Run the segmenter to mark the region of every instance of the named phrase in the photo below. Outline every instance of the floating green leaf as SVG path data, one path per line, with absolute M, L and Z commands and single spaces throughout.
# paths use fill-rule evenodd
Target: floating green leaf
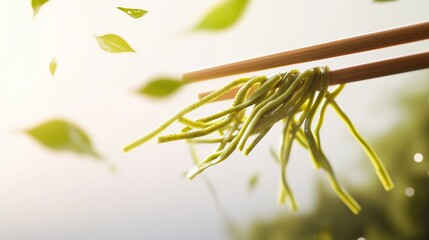
M 206 16 L 195 26 L 194 30 L 205 30 L 214 31 L 227 29 L 233 25 L 239 20 L 248 4 L 249 0 L 224 0 L 220 4 L 216 6 L 208 12 Z
M 37 126 L 33 128 L 26 130 L 26 133 L 32 137 L 46 148 L 57 151 L 70 151 L 81 154 L 87 154 L 92 156 L 96 158 L 100 158 L 99 154 L 93 149 L 92 143 L 88 135 L 77 126 L 71 123 L 61 119 L 52 119 Z
M 36 15 L 39 11 L 42 6 L 47 2 L 50 0 L 32 0 L 33 16 L 37 16 Z
M 254 190 L 254 189 L 257 185 L 259 181 L 259 175 L 257 174 L 255 174 L 251 176 L 248 181 L 248 188 L 250 191 Z
M 57 61 L 55 57 L 51 60 L 49 67 L 51 73 L 54 78 L 54 76 L 56 71 L 57 65 Z
M 152 97 L 160 98 L 169 96 L 174 93 L 178 91 L 184 84 L 183 82 L 177 79 L 168 77 L 159 77 L 161 78 L 156 78 L 152 80 L 138 90 L 139 93 Z
M 125 8 L 121 7 L 118 7 L 116 8 L 126 13 L 130 16 L 137 19 L 138 18 L 140 18 L 146 14 L 147 12 L 146 10 L 138 9 Z
M 135 51 L 124 39 L 117 35 L 113 34 L 105 34 L 107 35 L 99 36 L 95 36 L 96 39 L 100 47 L 104 50 L 108 52 L 116 53 L 127 52 L 135 52 Z

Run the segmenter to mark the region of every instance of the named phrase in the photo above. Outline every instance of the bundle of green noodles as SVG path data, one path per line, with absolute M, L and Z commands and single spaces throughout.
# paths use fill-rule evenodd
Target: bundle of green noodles
M 156 136 L 176 121 L 185 125 L 181 132 L 157 137 L 159 143 L 180 140 L 186 140 L 192 144 L 203 143 L 216 145 L 215 150 L 186 174 L 187 178 L 191 179 L 206 169 L 225 160 L 236 150 L 242 151 L 246 157 L 270 130 L 274 124 L 279 123 L 283 124 L 281 141 L 279 151 L 276 155 L 280 168 L 281 181 L 279 195 L 279 202 L 283 203 L 288 198 L 293 209 L 297 209 L 297 204 L 286 179 L 286 169 L 293 144 L 295 140 L 309 152 L 315 168 L 326 171 L 331 187 L 334 191 L 353 213 L 357 214 L 360 210 L 360 206 L 338 182 L 333 170 L 322 148 L 319 134 L 327 107 L 331 106 L 346 124 L 352 134 L 362 146 L 371 161 L 380 180 L 386 190 L 391 190 L 393 184 L 384 166 L 374 151 L 359 134 L 349 119 L 336 103 L 335 98 L 345 86 L 340 85 L 330 93 L 328 89 L 328 67 L 316 67 L 300 73 L 297 69 L 288 72 L 274 75 L 270 77 L 260 76 L 239 79 L 232 82 L 183 109 L 150 133 L 138 140 L 125 147 L 123 151 L 129 151 Z M 236 86 L 241 86 L 230 108 L 196 120 L 189 119 L 185 115 L 214 100 Z M 318 121 L 313 129 L 313 120 L 318 112 Z M 218 135 L 207 139 L 205 135 Z M 251 95 L 249 90 L 257 88 Z

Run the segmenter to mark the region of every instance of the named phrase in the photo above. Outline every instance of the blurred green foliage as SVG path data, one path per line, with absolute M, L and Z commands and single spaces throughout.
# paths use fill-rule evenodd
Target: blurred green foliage
M 399 124 L 386 134 L 379 138 L 375 148 L 385 163 L 396 185 L 392 191 L 386 193 L 380 186 L 373 175 L 373 183 L 363 188 L 355 189 L 350 191 L 362 205 L 362 212 L 356 216 L 346 209 L 332 193 L 324 186 L 320 186 L 316 207 L 313 212 L 303 215 L 282 215 L 268 221 L 257 220 L 245 232 L 245 239 L 264 240 L 291 239 L 375 239 L 379 240 L 388 239 L 429 239 L 428 217 L 429 213 L 429 162 L 426 158 L 419 162 L 414 161 L 414 155 L 419 152 L 424 157 L 429 155 L 429 85 L 425 84 L 416 92 L 399 98 L 397 105 L 403 112 L 403 118 Z
M 178 78 L 170 77 L 156 77 L 149 79 L 147 83 L 146 81 L 140 88 L 138 88 L 136 92 L 147 97 L 159 99 L 165 99 L 171 97 L 182 88 L 185 84 L 183 81 Z
M 125 8 L 121 7 L 118 7 L 116 8 L 126 13 L 133 18 L 140 18 L 146 14 L 147 12 L 146 10 L 138 9 Z
M 124 39 L 119 36 L 115 34 L 105 34 L 107 35 L 99 36 L 95 36 L 96 39 L 100 47 L 104 50 L 108 52 L 114 53 L 131 52 L 135 52 L 135 51 Z
M 32 0 L 31 5 L 32 3 L 33 15 L 34 16 L 36 16 L 42 6 L 50 0 Z
M 138 90 L 138 93 L 151 97 L 158 98 L 162 98 L 167 97 L 173 94 L 179 90 L 184 84 L 184 82 L 179 79 L 174 78 L 170 77 L 158 77 L 153 79 L 152 79 Z
M 200 30 L 215 31 L 224 30 L 232 26 L 240 19 L 244 12 L 250 0 L 222 0 L 222 2 L 212 8 L 194 28 L 194 30 Z
M 57 65 L 57 61 L 55 57 L 51 60 L 49 67 L 50 71 L 52 76 L 54 77 L 56 71 Z
M 30 129 L 26 130 L 26 133 L 33 138 L 38 142 L 48 149 L 58 151 L 69 151 L 74 152 L 80 154 L 84 154 L 89 155 L 97 159 L 101 159 L 100 155 L 94 150 L 91 140 L 85 132 L 80 128 L 76 125 L 65 120 L 59 119 L 52 119 Z
M 248 187 L 249 191 L 253 191 L 257 186 L 259 182 L 259 179 L 260 177 L 258 173 L 254 173 L 256 174 L 251 175 L 248 181 Z

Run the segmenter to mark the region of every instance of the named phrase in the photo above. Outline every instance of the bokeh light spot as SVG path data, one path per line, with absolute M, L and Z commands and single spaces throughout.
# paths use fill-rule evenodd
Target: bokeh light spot
M 415 193 L 415 192 L 414 188 L 410 187 L 407 187 L 405 190 L 405 195 L 408 197 L 413 197 Z
M 423 160 L 423 155 L 420 153 L 416 153 L 414 156 L 414 161 L 418 163 L 422 162 Z

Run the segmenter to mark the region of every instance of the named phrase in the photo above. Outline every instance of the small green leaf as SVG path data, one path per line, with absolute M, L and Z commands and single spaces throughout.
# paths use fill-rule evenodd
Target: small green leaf
M 146 14 L 147 12 L 146 10 L 138 9 L 125 8 L 121 7 L 118 7 L 116 8 L 126 13 L 130 16 L 137 19 L 138 18 L 140 18 Z
M 250 191 L 254 190 L 254 189 L 257 185 L 259 181 L 259 175 L 257 174 L 255 174 L 251 176 L 248 181 L 248 188 Z
M 208 12 L 204 18 L 195 26 L 194 30 L 205 30 L 214 31 L 227 29 L 233 25 L 239 20 L 248 4 L 249 0 L 224 0 L 220 4 L 216 6 Z
M 374 2 L 391 2 L 396 1 L 398 0 L 374 0 Z
M 100 47 L 104 50 L 108 52 L 116 53 L 127 52 L 135 52 L 135 51 L 124 39 L 117 35 L 113 34 L 105 34 L 107 35 L 99 36 L 95 36 L 96 39 Z
M 271 145 L 269 148 L 269 150 L 271 155 L 273 159 L 276 163 L 279 163 L 280 161 L 276 151 Z
M 55 57 L 51 60 L 49 67 L 51 73 L 54 78 L 54 76 L 56 71 L 57 65 L 57 61 Z
M 99 154 L 93 149 L 92 143 L 88 135 L 77 126 L 71 123 L 61 119 L 53 119 L 36 126 L 33 128 L 26 130 L 26 133 L 32 137 L 46 148 L 57 151 L 70 151 L 81 154 L 87 154 L 92 156 L 96 158 L 100 158 Z
M 160 78 L 156 78 L 152 80 L 138 90 L 139 93 L 145 95 L 152 97 L 160 98 L 169 96 L 171 95 L 180 89 L 184 84 L 183 82 L 177 79 L 173 78 L 166 77 L 162 77 Z
M 32 0 L 33 16 L 37 16 L 36 15 L 39 11 L 42 6 L 47 2 L 50 0 Z

